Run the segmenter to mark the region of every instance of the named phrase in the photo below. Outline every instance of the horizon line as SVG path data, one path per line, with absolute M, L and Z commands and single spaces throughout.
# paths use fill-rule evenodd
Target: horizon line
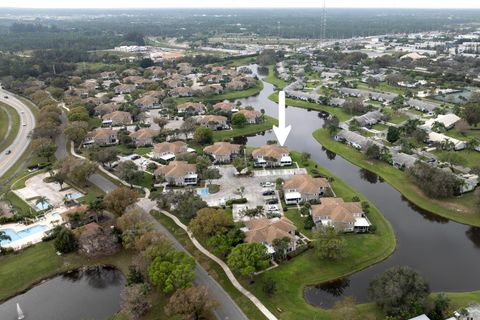
M 149 10 L 153 9 L 172 10 L 186 10 L 199 9 L 203 10 L 220 9 L 224 10 L 253 9 L 281 10 L 288 9 L 323 9 L 323 6 L 313 7 L 309 6 L 291 7 L 197 7 L 193 6 L 187 7 L 22 7 L 8 6 L 4 7 L 0 6 L 0 10 L 7 9 L 32 10 L 30 9 L 51 10 L 77 10 L 81 9 L 86 10 Z M 424 10 L 480 10 L 480 6 L 478 7 L 404 7 L 354 7 L 328 7 L 325 9 L 387 9 L 396 10 L 401 9 Z

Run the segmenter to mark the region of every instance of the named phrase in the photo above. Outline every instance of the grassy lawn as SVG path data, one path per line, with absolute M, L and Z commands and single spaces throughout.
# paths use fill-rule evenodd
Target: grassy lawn
M 469 139 L 470 138 L 475 138 L 480 140 L 480 127 L 477 128 L 471 127 L 466 133 L 465 135 L 461 134 L 456 128 L 454 128 L 445 132 L 446 135 L 457 139 L 465 141 Z
M 337 116 L 341 122 L 351 119 L 353 116 L 344 112 L 341 108 L 323 105 L 305 101 L 290 98 L 286 98 L 286 104 L 289 106 L 299 107 L 300 108 L 316 110 L 328 112 L 329 114 Z M 277 103 L 278 103 L 278 92 L 270 94 L 269 99 Z
M 177 226 L 171 219 L 161 214 L 154 214 L 155 218 L 172 233 L 179 242 L 193 255 L 195 259 L 224 289 L 247 316 L 250 319 L 261 320 L 266 318 L 263 315 L 253 304 L 253 303 L 244 296 L 233 286 L 221 267 L 197 250 L 195 246 L 192 244 L 185 231 Z
M 374 125 L 373 124 L 372 129 L 376 130 L 381 131 L 388 129 L 389 126 L 388 126 L 384 124 L 378 123 Z
M 234 137 L 250 135 L 272 129 L 273 125 L 277 125 L 278 121 L 274 118 L 265 115 L 265 122 L 258 124 L 251 124 L 247 125 L 242 128 L 233 128 L 232 130 L 228 130 L 216 131 L 212 134 L 215 141 L 221 141 L 227 139 L 233 138 Z
M 314 250 L 309 250 L 277 268 L 271 270 L 255 277 L 255 283 L 251 286 L 246 279 L 242 279 L 243 284 L 250 290 L 273 312 L 281 319 L 332 319 L 332 311 L 318 308 L 310 305 L 303 298 L 304 287 L 335 279 L 358 271 L 386 258 L 393 252 L 396 242 L 392 227 L 379 211 L 371 203 L 371 209 L 368 216 L 372 223 L 377 226 L 376 234 L 349 234 L 344 236 L 347 242 L 346 257 L 336 262 L 322 260 L 317 257 Z M 363 200 L 368 200 L 327 170 L 311 160 L 306 163 L 298 163 L 306 168 L 310 173 L 312 169 L 318 170 L 322 175 L 335 178 L 331 185 L 337 196 L 351 202 L 352 196 L 358 196 Z M 266 278 L 273 278 L 277 285 L 277 293 L 270 297 L 263 293 L 262 284 Z M 311 232 L 303 230 L 303 219 L 299 215 L 296 209 L 289 209 L 286 215 L 293 220 L 301 232 L 309 236 Z M 373 304 L 359 305 L 359 311 L 362 315 L 371 314 L 378 315 L 378 311 Z M 300 161 L 300 153 L 292 152 L 293 161 Z M 281 313 L 278 309 L 284 310 Z
M 277 88 L 282 89 L 288 85 L 288 82 L 285 81 L 276 77 L 275 74 L 275 68 L 277 68 L 273 65 L 269 65 L 268 68 L 269 71 L 268 76 L 264 77 L 262 80 L 271 84 L 272 84 L 277 87 Z
M 409 118 L 406 114 L 400 113 L 394 113 L 391 118 L 388 122 L 395 124 L 398 124 L 409 119 Z
M 16 137 L 19 130 L 20 124 L 20 117 L 18 113 L 13 108 L 6 104 L 0 102 L 0 152 L 3 152 L 7 147 L 11 145 Z M 9 119 L 10 118 L 12 122 L 10 131 L 8 133 Z
M 480 164 L 480 152 L 474 150 L 470 150 L 464 149 L 465 150 L 455 151 L 455 153 L 461 155 L 466 161 L 465 166 L 470 167 Z M 432 153 L 438 156 L 442 155 L 440 154 L 449 153 L 446 151 L 440 150 L 436 150 Z
M 384 180 L 395 188 L 408 199 L 418 206 L 428 211 L 464 224 L 476 226 L 480 226 L 480 216 L 475 209 L 475 197 L 474 193 L 468 193 L 461 196 L 445 200 L 432 199 L 423 194 L 421 190 L 411 182 L 404 172 L 382 162 L 374 162 L 368 161 L 362 153 L 346 145 L 336 141 L 331 138 L 326 130 L 320 129 L 312 133 L 316 140 L 329 150 L 334 152 L 349 161 L 358 166 L 369 170 L 381 176 Z

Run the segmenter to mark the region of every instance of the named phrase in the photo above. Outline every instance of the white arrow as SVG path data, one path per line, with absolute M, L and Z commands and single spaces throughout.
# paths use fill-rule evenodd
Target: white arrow
M 291 128 L 289 124 L 286 128 L 285 123 L 285 92 L 280 90 L 279 95 L 279 103 L 278 107 L 279 113 L 279 126 L 273 126 L 273 129 L 278 141 L 281 146 L 283 146 L 290 132 Z

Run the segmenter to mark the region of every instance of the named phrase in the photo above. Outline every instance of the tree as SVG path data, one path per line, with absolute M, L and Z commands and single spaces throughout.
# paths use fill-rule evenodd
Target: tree
M 138 171 L 138 166 L 132 161 L 128 160 L 130 161 L 124 161 L 119 164 L 117 168 L 117 172 L 119 177 L 123 180 L 130 184 L 130 186 L 132 189 L 134 184 L 140 184 L 143 178 L 143 172 L 139 170 Z
M 44 196 L 41 196 L 36 199 L 35 203 L 38 207 L 39 204 L 42 208 L 46 205 L 48 206 L 49 205 L 48 198 Z
M 171 251 L 165 255 L 155 258 L 148 268 L 148 275 L 153 285 L 159 287 L 164 293 L 169 293 L 179 288 L 186 288 L 191 286 L 195 277 L 194 268 L 195 270 L 195 259 L 182 251 Z
M 452 197 L 458 192 L 462 182 L 455 175 L 451 173 L 419 161 L 418 161 L 406 170 L 407 175 L 427 196 L 439 199 Z
M 185 135 L 185 139 L 187 139 L 189 134 L 193 132 L 197 126 L 197 124 L 195 118 L 191 117 L 186 119 L 185 119 L 180 128 L 180 131 Z
M 194 319 L 192 320 L 203 319 L 216 306 L 216 302 L 209 297 L 207 289 L 204 287 L 190 287 L 192 288 L 181 289 L 177 290 L 170 298 L 167 305 L 165 307 L 165 313 L 169 316 L 182 315 L 184 319 Z
M 388 142 L 392 143 L 396 142 L 400 137 L 400 129 L 397 129 L 399 128 L 393 126 L 389 126 L 388 129 L 387 134 L 387 138 L 386 136 Z
M 354 297 L 350 297 L 348 296 L 344 298 L 343 299 L 336 302 L 333 308 L 333 318 L 336 320 L 356 320 L 360 319 L 356 301 Z
M 183 192 L 185 193 L 178 194 L 172 199 L 175 204 L 175 208 L 173 211 L 174 214 L 182 219 L 189 220 L 193 218 L 199 210 L 208 206 L 206 202 L 197 194 L 193 192 Z
M 464 117 L 467 122 L 472 126 L 477 126 L 480 121 L 480 103 L 468 103 L 464 108 Z
M 465 136 L 468 132 L 469 128 L 469 124 L 466 120 L 462 119 L 455 123 L 455 127 L 458 131 L 461 134 Z
M 49 163 L 51 159 L 54 155 L 57 149 L 57 147 L 55 143 L 50 139 L 46 138 L 37 138 L 32 141 L 32 148 L 34 153 L 38 156 L 44 158 L 46 158 Z
M 323 126 L 321 126 L 329 131 L 330 136 L 334 136 L 336 133 L 339 127 L 340 122 L 338 117 L 335 115 L 333 116 L 331 116 L 324 120 Z
M 247 163 L 242 158 L 238 157 L 234 159 L 232 164 L 239 174 L 247 167 Z
M 290 246 L 292 240 L 288 237 L 284 237 L 280 238 L 277 238 L 273 240 L 272 245 L 275 251 L 274 256 L 277 261 L 282 261 L 286 260 L 287 256 L 287 251 Z
M 137 202 L 140 195 L 137 191 L 124 187 L 119 187 L 107 194 L 104 199 L 105 208 L 113 213 L 118 216 L 121 216 L 125 211 L 127 207 Z
M 70 180 L 78 184 L 83 185 L 87 185 L 87 180 L 96 170 L 97 165 L 91 161 L 80 159 L 70 156 L 60 161 L 56 164 L 56 168 L 60 171 L 58 172 Z
M 242 128 L 243 127 L 247 124 L 247 120 L 244 114 L 240 113 L 236 113 L 232 116 L 231 121 L 233 126 Z
M 233 227 L 227 232 L 223 234 L 218 234 L 211 237 L 207 240 L 207 244 L 211 250 L 214 254 L 219 255 L 225 258 L 231 251 L 235 246 L 243 242 L 244 237 L 245 237 L 244 233 L 241 229 L 237 227 Z
M 367 83 L 368 87 L 375 89 L 379 84 L 379 80 L 375 78 L 370 76 L 370 77 L 367 78 Z
M 404 318 L 408 318 L 423 313 L 426 301 L 430 291 L 427 283 L 421 275 L 410 267 L 403 266 L 399 267 L 393 267 L 387 270 L 382 274 L 370 282 L 368 290 L 369 296 L 387 315 Z
M 222 177 L 219 171 L 219 169 L 215 168 L 209 168 L 203 172 L 203 179 L 208 180 L 208 184 L 211 184 L 213 179 L 219 179 Z
M 262 286 L 262 291 L 269 296 L 273 296 L 277 290 L 276 283 L 276 281 L 269 277 L 265 279 Z
M 153 122 L 157 124 L 159 127 L 161 132 L 164 128 L 168 123 L 169 122 L 167 118 L 161 117 L 155 117 L 154 119 L 153 117 Z
M 143 275 L 134 265 L 130 265 L 128 269 L 128 273 L 126 278 L 127 280 L 127 286 L 131 286 L 135 284 L 140 284 L 145 282 L 144 276 Z
M 93 160 L 99 162 L 104 166 L 108 163 L 110 164 L 118 159 L 117 157 L 120 152 L 119 151 L 116 147 L 110 147 L 106 148 L 102 148 L 100 149 L 96 152 L 91 155 L 91 156 Z
M 81 254 L 89 257 L 106 256 L 112 255 L 118 251 L 120 247 L 118 241 L 118 237 L 108 228 L 103 228 L 96 224 L 89 224 L 88 227 L 84 226 L 76 230 L 78 235 L 79 251 Z
M 6 234 L 6 232 L 2 230 L 0 230 L 0 242 L 7 241 L 11 241 L 11 237 L 10 236 Z M 6 249 L 4 247 L 0 246 L 0 254 L 4 254 Z
M 60 188 L 61 191 L 62 189 L 62 187 L 65 182 L 66 178 L 62 173 L 58 172 L 53 176 L 51 177 L 52 181 L 59 184 Z
M 189 226 L 190 231 L 197 237 L 203 238 L 207 238 L 218 234 L 222 234 L 226 232 L 233 222 L 227 215 L 224 210 L 220 209 L 208 208 L 208 207 L 199 210 L 194 218 L 190 221 Z
M 72 252 L 76 250 L 78 245 L 77 240 L 75 236 L 71 230 L 66 228 L 62 228 L 58 233 L 55 239 L 54 246 L 56 250 L 64 254 Z
M 304 219 L 304 228 L 307 230 L 312 230 L 315 225 L 315 224 L 311 215 L 309 213 Z
M 368 159 L 375 160 L 379 160 L 381 156 L 381 150 L 379 146 L 376 144 L 372 143 L 368 145 L 365 151 L 365 154 Z
M 330 260 L 337 260 L 343 257 L 345 249 L 346 243 L 345 239 L 339 235 L 335 228 L 331 226 L 326 227 L 322 228 L 313 235 L 315 240 L 314 245 L 318 256 L 323 259 Z
M 73 141 L 75 145 L 80 146 L 81 144 L 85 138 L 88 132 L 89 127 L 88 122 L 84 121 L 75 121 L 73 122 L 69 122 L 65 127 L 63 131 L 64 133 L 68 138 L 69 139 Z
M 127 212 L 117 219 L 117 227 L 122 231 L 121 237 L 123 246 L 127 249 L 134 249 L 138 251 L 145 250 L 145 247 L 138 247 L 139 239 L 144 235 L 152 231 L 152 227 L 150 223 L 146 222 L 144 212 L 139 209 L 135 209 Z
M 311 157 L 311 154 L 307 152 L 302 152 L 300 156 L 300 159 L 303 164 L 307 164 Z
M 443 320 L 447 318 L 449 314 L 450 300 L 444 293 L 440 293 L 435 297 L 434 301 L 434 305 L 433 308 L 429 314 L 428 315 L 431 320 Z
M 252 277 L 255 272 L 262 270 L 268 267 L 270 261 L 268 253 L 266 248 L 263 244 L 259 243 L 244 243 L 236 246 L 227 257 L 227 263 L 229 267 L 239 272 L 243 275 Z
M 357 115 L 358 114 L 362 114 L 366 113 L 367 109 L 366 105 L 365 107 L 361 98 L 356 98 L 354 99 L 347 99 L 344 104 L 342 108 L 344 110 L 349 114 Z
M 210 144 L 213 142 L 213 132 L 210 128 L 204 127 L 199 127 L 195 130 L 194 135 L 194 140 L 198 143 L 203 145 Z
M 198 175 L 199 175 L 201 179 L 205 179 L 205 174 L 207 170 L 212 164 L 212 162 L 208 156 L 204 155 L 202 156 L 198 156 L 196 159 L 196 164 Z
M 412 136 L 415 140 L 415 141 L 419 143 L 423 143 L 427 140 L 428 136 L 427 132 L 425 130 L 418 128 L 412 132 Z
M 121 297 L 121 313 L 125 315 L 130 319 L 135 320 L 139 319 L 151 308 L 151 304 L 148 297 L 148 290 L 146 286 L 142 284 L 134 284 L 125 287 L 122 292 Z

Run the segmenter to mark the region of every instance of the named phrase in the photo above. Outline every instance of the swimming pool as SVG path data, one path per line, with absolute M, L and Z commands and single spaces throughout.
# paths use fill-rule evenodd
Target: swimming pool
M 83 197 L 83 194 L 76 192 L 78 193 L 68 194 L 67 193 L 66 198 L 70 200 L 75 200 L 79 198 Z
M 198 195 L 203 196 L 209 195 L 209 192 L 208 188 L 204 187 L 206 188 L 200 188 L 196 190 Z
M 4 233 L 12 239 L 10 240 L 4 240 L 0 242 L 1 245 L 7 244 L 38 233 L 48 230 L 48 226 L 44 225 L 36 225 L 34 226 L 28 227 L 22 230 L 17 232 L 12 229 L 9 228 L 5 229 L 0 229 L 0 230 L 6 232 Z
M 38 210 L 45 210 L 49 208 L 50 204 L 47 202 L 42 202 L 38 203 L 35 205 Z

